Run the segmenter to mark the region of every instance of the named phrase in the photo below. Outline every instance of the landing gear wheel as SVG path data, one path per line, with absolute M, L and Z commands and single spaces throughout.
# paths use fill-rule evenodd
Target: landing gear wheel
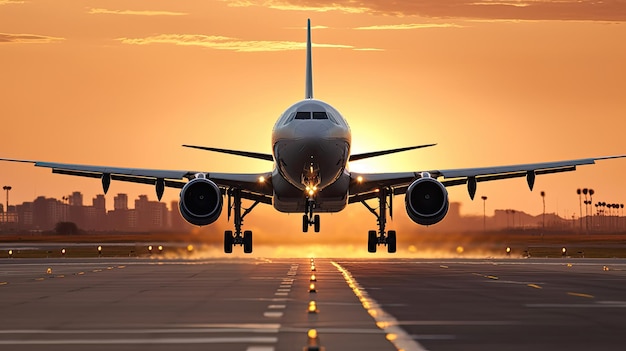
M 308 217 L 305 213 L 303 216 L 302 227 L 303 232 L 306 233 L 308 232 L 309 222 Z
M 246 230 L 243 235 L 243 247 L 244 253 L 248 253 L 246 254 L 252 253 L 252 231 Z
M 232 253 L 233 249 L 233 243 L 234 241 L 233 232 L 229 230 L 226 230 L 224 234 L 224 252 L 227 253 Z
M 320 217 L 319 215 L 315 215 L 314 218 L 314 232 L 317 233 L 320 231 Z
M 396 231 L 394 230 L 390 230 L 387 235 L 387 247 L 388 253 L 395 253 L 396 251 Z
M 378 240 L 376 231 L 372 230 L 371 229 L 368 233 L 368 252 L 373 253 L 375 253 L 377 249 L 377 246 Z

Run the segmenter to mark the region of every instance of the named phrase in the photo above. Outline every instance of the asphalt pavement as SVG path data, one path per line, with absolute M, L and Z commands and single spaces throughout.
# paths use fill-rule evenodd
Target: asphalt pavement
M 441 259 L 301 259 L 223 258 L 210 259 L 100 258 L 51 258 L 45 259 L 0 259 L 0 348 L 26 350 L 234 350 L 256 351 L 299 350 L 316 344 L 330 350 L 526 350 L 582 349 L 623 350 L 626 336 L 626 261 L 614 259 L 509 259 L 487 260 Z M 311 328 L 317 331 L 317 339 L 308 338 Z M 311 300 L 316 302 L 310 313 Z

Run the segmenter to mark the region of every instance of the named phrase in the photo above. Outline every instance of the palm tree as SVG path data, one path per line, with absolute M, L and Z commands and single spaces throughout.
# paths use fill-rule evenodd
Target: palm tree
M 593 189 L 589 189 L 590 200 L 589 203 L 590 212 L 592 212 L 591 205 L 592 205 L 593 197 L 594 193 L 595 193 Z M 591 226 L 592 231 L 594 227 L 593 222 L 593 213 L 592 213 L 590 218 L 591 224 Z

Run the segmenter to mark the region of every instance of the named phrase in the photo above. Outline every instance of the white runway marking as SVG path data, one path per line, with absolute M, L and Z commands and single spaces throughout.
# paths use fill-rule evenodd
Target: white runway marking
M 61 339 L 39 340 L 0 340 L 0 345 L 109 345 L 164 344 L 211 344 L 256 343 L 275 343 L 279 340 L 275 337 L 239 337 L 235 338 L 218 337 L 214 338 L 148 338 L 126 339 Z
M 247 348 L 246 351 L 274 351 L 275 349 L 274 347 L 266 346 L 251 346 Z
M 264 317 L 271 318 L 279 318 L 283 316 L 283 312 L 264 312 Z
M 269 304 L 268 309 L 285 309 L 286 307 L 286 305 L 270 305 Z

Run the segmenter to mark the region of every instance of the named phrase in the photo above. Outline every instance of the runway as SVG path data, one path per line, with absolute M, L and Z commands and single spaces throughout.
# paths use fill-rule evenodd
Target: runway
M 314 259 L 315 272 L 309 259 L 228 258 L 187 260 L 182 259 L 56 258 L 52 259 L 0 259 L 0 348 L 27 350 L 192 350 L 204 349 L 258 351 L 301 350 L 310 342 L 306 332 L 315 328 L 319 337 L 315 342 L 329 350 L 521 350 L 587 349 L 622 350 L 626 337 L 626 260 L 608 259 L 508 259 L 486 260 L 442 259 Z M 311 274 L 315 274 L 315 292 L 310 292 Z M 316 302 L 315 313 L 308 313 L 311 300 Z

